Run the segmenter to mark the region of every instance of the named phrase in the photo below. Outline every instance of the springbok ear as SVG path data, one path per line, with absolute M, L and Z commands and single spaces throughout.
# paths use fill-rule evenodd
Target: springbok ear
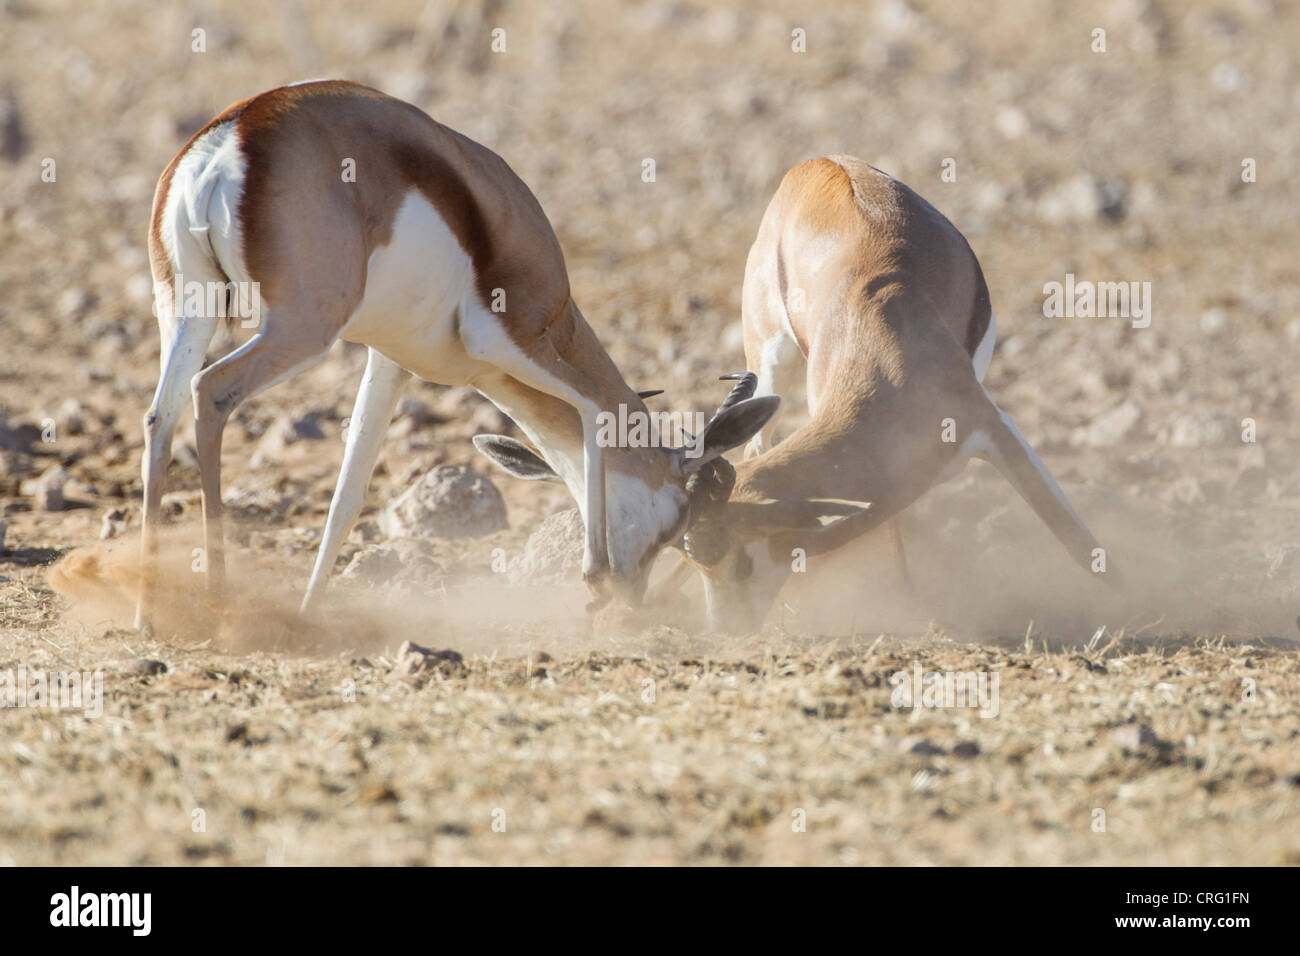
M 746 442 L 768 422 L 779 407 L 780 399 L 773 394 L 741 401 L 717 414 L 699 438 L 692 444 L 675 450 L 679 474 L 690 475 L 728 450 Z
M 551 466 L 531 449 L 518 440 L 502 435 L 481 434 L 474 436 L 472 440 L 476 449 L 491 459 L 513 476 L 526 480 L 561 481 Z

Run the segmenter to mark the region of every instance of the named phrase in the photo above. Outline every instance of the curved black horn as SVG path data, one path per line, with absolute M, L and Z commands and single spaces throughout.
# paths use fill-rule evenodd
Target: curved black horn
M 710 420 L 709 424 L 716 420 L 723 412 L 741 402 L 753 397 L 759 380 L 756 374 L 749 371 L 721 375 L 719 381 L 736 380 L 737 384 L 733 387 L 728 395 L 720 405 Z
M 663 394 L 664 390 L 662 389 L 653 389 L 649 390 L 638 391 L 637 394 L 640 399 L 644 400 L 648 398 Z

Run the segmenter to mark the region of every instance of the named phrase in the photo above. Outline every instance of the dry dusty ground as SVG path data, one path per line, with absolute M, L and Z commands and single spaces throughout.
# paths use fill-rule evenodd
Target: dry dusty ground
M 955 4 L 901 0 L 847 5 L 744 3 L 190 3 L 0 0 L 0 507 L 0 669 L 103 670 L 102 716 L 26 707 L 1 714 L 0 860 L 18 863 L 1300 863 L 1300 456 L 1294 355 L 1300 346 L 1298 5 L 1274 1 Z M 981 465 L 928 495 L 907 518 L 918 594 L 900 599 L 880 544 L 869 540 L 797 580 L 762 633 L 724 638 L 702 632 L 697 591 L 629 631 L 585 624 L 576 570 L 558 584 L 515 584 L 491 571 L 494 548 L 514 559 L 542 518 L 570 506 L 563 491 L 492 476 L 508 502 L 510 530 L 424 546 L 420 575 L 391 590 L 340 580 L 320 617 L 292 617 L 324 517 L 363 355 L 341 347 L 320 367 L 242 407 L 227 430 L 225 468 L 237 593 L 222 622 L 208 619 L 188 564 L 199 492 L 185 429 L 169 476 L 168 615 L 156 642 L 127 631 L 132 543 L 139 527 L 141 425 L 156 375 L 158 346 L 143 239 L 155 176 L 192 131 L 231 101 L 282 82 L 322 75 L 354 77 L 406 98 L 502 154 L 540 197 L 566 250 L 575 297 L 632 384 L 667 389 L 672 408 L 709 408 L 720 396 L 716 375 L 740 367 L 739 295 L 745 257 L 764 206 L 786 168 L 815 154 L 853 152 L 916 187 L 968 235 L 987 275 L 1002 335 L 986 384 L 1044 457 L 1126 576 L 1127 592 L 1102 591 L 1076 571 L 1003 480 Z M 508 426 L 474 395 L 424 384 L 410 389 L 372 486 L 372 513 L 437 463 L 475 464 L 469 435 Z M 1152 282 L 1152 323 L 1043 317 L 1043 285 L 1066 277 Z M 997 714 L 894 706 L 890 677 L 913 669 L 998 675 Z M 461 653 L 419 668 L 397 654 L 403 640 Z M 506 29 L 506 53 L 489 52 L 493 27 Z M 806 30 L 806 53 L 791 51 L 792 30 Z M 357 531 L 340 568 L 375 529 Z M 286 444 L 293 421 L 316 424 Z M 44 493 L 65 477 L 62 504 Z

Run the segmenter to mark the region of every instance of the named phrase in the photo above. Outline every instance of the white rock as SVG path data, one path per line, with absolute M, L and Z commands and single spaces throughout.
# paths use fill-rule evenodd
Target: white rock
M 441 465 L 424 475 L 384 509 L 379 518 L 380 529 L 390 538 L 446 538 L 481 537 L 508 527 L 504 501 L 500 493 L 487 477 L 468 468 L 454 465 Z
M 547 583 L 572 582 L 580 572 L 584 550 L 585 533 L 579 510 L 572 508 L 547 516 L 526 542 L 523 555 L 511 562 L 507 570 L 512 583 Z
M 55 512 L 64 510 L 66 505 L 63 492 L 70 475 L 66 469 L 57 465 L 48 469 L 37 478 L 22 483 L 21 491 L 36 500 L 37 505 L 41 510 Z
M 1130 399 L 1102 414 L 1087 426 L 1075 430 L 1072 436 L 1072 444 L 1093 447 L 1111 447 L 1119 444 L 1133 435 L 1142 417 L 1142 410 Z
M 1219 307 L 1215 307 L 1204 312 L 1200 319 L 1200 329 L 1209 336 L 1216 336 L 1226 329 L 1229 319 L 1227 311 Z

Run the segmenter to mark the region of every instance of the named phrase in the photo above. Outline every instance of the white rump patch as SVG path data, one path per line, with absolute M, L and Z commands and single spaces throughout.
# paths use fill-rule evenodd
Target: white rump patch
M 186 282 L 220 280 L 222 275 L 234 282 L 248 282 L 242 254 L 242 231 L 237 213 L 243 193 L 246 165 L 233 123 L 224 123 L 210 130 L 192 144 L 174 170 L 160 223 L 160 238 L 175 271 L 184 276 Z

